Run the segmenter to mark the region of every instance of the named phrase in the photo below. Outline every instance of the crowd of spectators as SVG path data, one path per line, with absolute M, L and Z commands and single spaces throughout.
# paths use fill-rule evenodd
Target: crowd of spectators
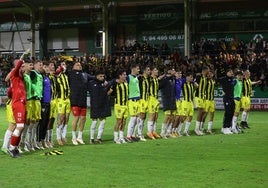
M 184 73 L 190 71 L 194 73 L 199 73 L 204 65 L 205 65 L 215 70 L 217 78 L 224 75 L 227 68 L 240 69 L 242 70 L 249 69 L 251 73 L 251 81 L 262 80 L 261 89 L 265 89 L 268 84 L 268 43 L 265 43 L 262 39 L 254 42 L 245 43 L 244 41 L 237 42 L 235 41 L 227 42 L 223 41 L 216 41 L 202 40 L 193 43 L 191 55 L 189 57 L 183 56 L 178 49 L 171 50 L 166 42 L 158 49 L 153 45 L 144 42 L 140 45 L 138 41 L 135 41 L 134 45 L 128 46 L 123 46 L 118 48 L 115 44 L 111 55 L 106 59 L 93 54 L 85 54 L 81 57 L 74 57 L 78 60 L 82 62 L 85 71 L 91 74 L 94 74 L 94 70 L 99 67 L 105 68 L 107 77 L 108 80 L 114 78 L 116 71 L 120 68 L 128 69 L 132 61 L 138 63 L 142 66 L 147 64 L 152 65 L 157 65 L 161 73 L 165 73 L 170 67 L 181 70 Z M 0 76 L 1 80 L 0 85 L 5 85 L 4 80 L 5 75 L 11 70 L 13 58 L 10 56 L 5 57 L 1 55 L 0 60 Z M 60 60 L 63 56 L 59 55 L 50 58 Z

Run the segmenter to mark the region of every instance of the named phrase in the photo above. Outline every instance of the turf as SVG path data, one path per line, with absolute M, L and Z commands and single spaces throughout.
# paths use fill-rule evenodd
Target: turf
M 112 117 L 107 120 L 107 125 L 104 134 L 104 144 L 89 145 L 89 127 L 91 120 L 87 120 L 84 138 L 86 145 L 73 146 L 70 142 L 71 138 L 70 125 L 68 135 L 69 143 L 61 148 L 57 147 L 53 149 L 63 150 L 63 155 L 51 156 L 41 155 L 50 150 L 45 150 L 22 154 L 22 158 L 14 159 L 4 154 L 0 153 L 0 165 L 1 169 L 0 184 L 1 188 L 13 187 L 104 187 L 187 187 L 268 187 L 268 139 L 267 112 L 250 112 L 249 123 L 252 128 L 245 130 L 245 133 L 236 135 L 224 135 L 220 133 L 221 124 L 223 115 L 223 111 L 217 111 L 215 116 L 214 131 L 217 133 L 213 135 L 196 136 L 192 133 L 190 137 L 173 138 L 128 144 L 117 145 L 113 143 L 113 132 L 114 118 Z M 6 125 L 5 112 L 4 108 L 0 108 L 0 133 L 1 145 Z M 161 112 L 159 118 L 158 126 L 159 130 L 163 117 L 163 113 Z M 191 130 L 193 130 L 195 120 L 192 120 Z

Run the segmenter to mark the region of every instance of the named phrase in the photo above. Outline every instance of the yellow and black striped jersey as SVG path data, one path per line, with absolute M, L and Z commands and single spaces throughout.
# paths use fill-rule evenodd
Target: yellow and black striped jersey
M 149 96 L 154 96 L 152 97 L 158 98 L 159 84 L 158 78 L 154 78 L 152 77 L 150 78 L 149 87 Z
M 184 100 L 189 102 L 193 101 L 194 95 L 194 88 L 193 84 L 189 82 L 185 82 L 182 87 L 183 97 Z
M 207 91 L 206 96 L 206 100 L 214 100 L 214 94 L 215 84 L 215 80 L 211 79 L 210 78 L 207 82 L 207 86 L 206 93 Z
M 252 84 L 250 79 L 249 78 L 247 79 L 243 79 L 242 95 L 243 96 L 250 97 L 252 93 Z
M 149 77 L 145 77 L 143 75 L 139 81 L 140 91 L 141 100 L 142 99 L 147 100 L 149 96 Z
M 207 86 L 207 77 L 203 76 L 199 77 L 197 77 L 196 82 L 198 83 L 198 87 L 195 92 L 195 96 L 200 98 L 205 99 Z
M 52 100 L 57 98 L 57 88 L 56 90 L 57 86 L 57 82 L 56 77 L 55 75 L 49 75 L 50 82 L 51 88 L 51 98 Z
M 70 89 L 68 80 L 68 76 L 64 73 L 61 73 L 60 75 L 56 77 L 57 83 L 57 98 L 64 99 L 66 99 L 70 97 Z
M 116 104 L 123 105 L 121 106 L 127 105 L 128 97 L 128 86 L 127 82 L 122 82 L 124 83 L 117 83 L 115 86 L 115 104 Z

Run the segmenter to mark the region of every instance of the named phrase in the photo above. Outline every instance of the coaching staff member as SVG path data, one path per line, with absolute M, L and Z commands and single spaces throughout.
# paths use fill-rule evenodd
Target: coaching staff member
M 223 134 L 232 134 L 231 130 L 230 130 L 232 123 L 232 119 L 234 112 L 235 108 L 234 97 L 234 75 L 233 70 L 229 68 L 229 69 L 226 70 L 226 76 L 219 78 L 219 82 L 221 83 L 222 87 L 224 93 L 223 98 L 224 107 L 225 111 L 223 121 L 223 126 L 222 130 Z

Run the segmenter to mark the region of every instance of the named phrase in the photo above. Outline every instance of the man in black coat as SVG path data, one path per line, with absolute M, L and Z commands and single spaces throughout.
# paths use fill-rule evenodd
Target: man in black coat
M 78 145 L 78 143 L 83 144 L 85 144 L 82 138 L 82 134 L 84 129 L 85 121 L 86 123 L 87 102 L 87 85 L 90 80 L 95 78 L 95 76 L 92 76 L 82 71 L 82 66 L 80 62 L 75 62 L 72 70 L 67 73 L 68 77 L 70 89 L 70 96 L 71 108 L 74 118 L 73 117 L 72 128 L 72 142 L 74 145 Z M 76 139 L 76 131 L 78 123 L 79 123 L 79 129 L 78 136 Z
M 174 69 L 170 69 L 166 75 L 159 81 L 159 88 L 161 92 L 161 96 L 162 100 L 163 110 L 165 114 L 165 115 L 164 119 L 162 123 L 162 127 L 161 134 L 160 134 L 162 138 L 167 138 L 167 136 L 171 136 L 172 123 L 173 123 L 175 115 L 176 109 L 175 87 L 175 71 Z
M 90 142 L 91 144 L 95 144 L 94 136 L 97 125 L 98 120 L 99 118 L 100 122 L 98 129 L 97 138 L 97 142 L 101 144 L 103 142 L 102 139 L 102 135 L 104 130 L 106 118 L 107 117 L 111 116 L 110 96 L 111 92 L 110 88 L 111 88 L 114 83 L 115 85 L 115 80 L 108 82 L 105 81 L 105 71 L 102 69 L 100 69 L 95 72 L 96 79 L 91 80 L 88 85 L 88 88 L 90 96 L 90 117 L 92 120 L 92 122 L 90 130 Z
M 219 78 L 219 83 L 220 81 L 224 93 L 223 98 L 224 107 L 225 111 L 223 121 L 223 126 L 222 130 L 223 134 L 233 134 L 230 129 L 232 124 L 232 119 L 234 112 L 235 108 L 234 97 L 234 74 L 232 70 L 230 68 L 226 70 L 226 76 L 221 78 Z

